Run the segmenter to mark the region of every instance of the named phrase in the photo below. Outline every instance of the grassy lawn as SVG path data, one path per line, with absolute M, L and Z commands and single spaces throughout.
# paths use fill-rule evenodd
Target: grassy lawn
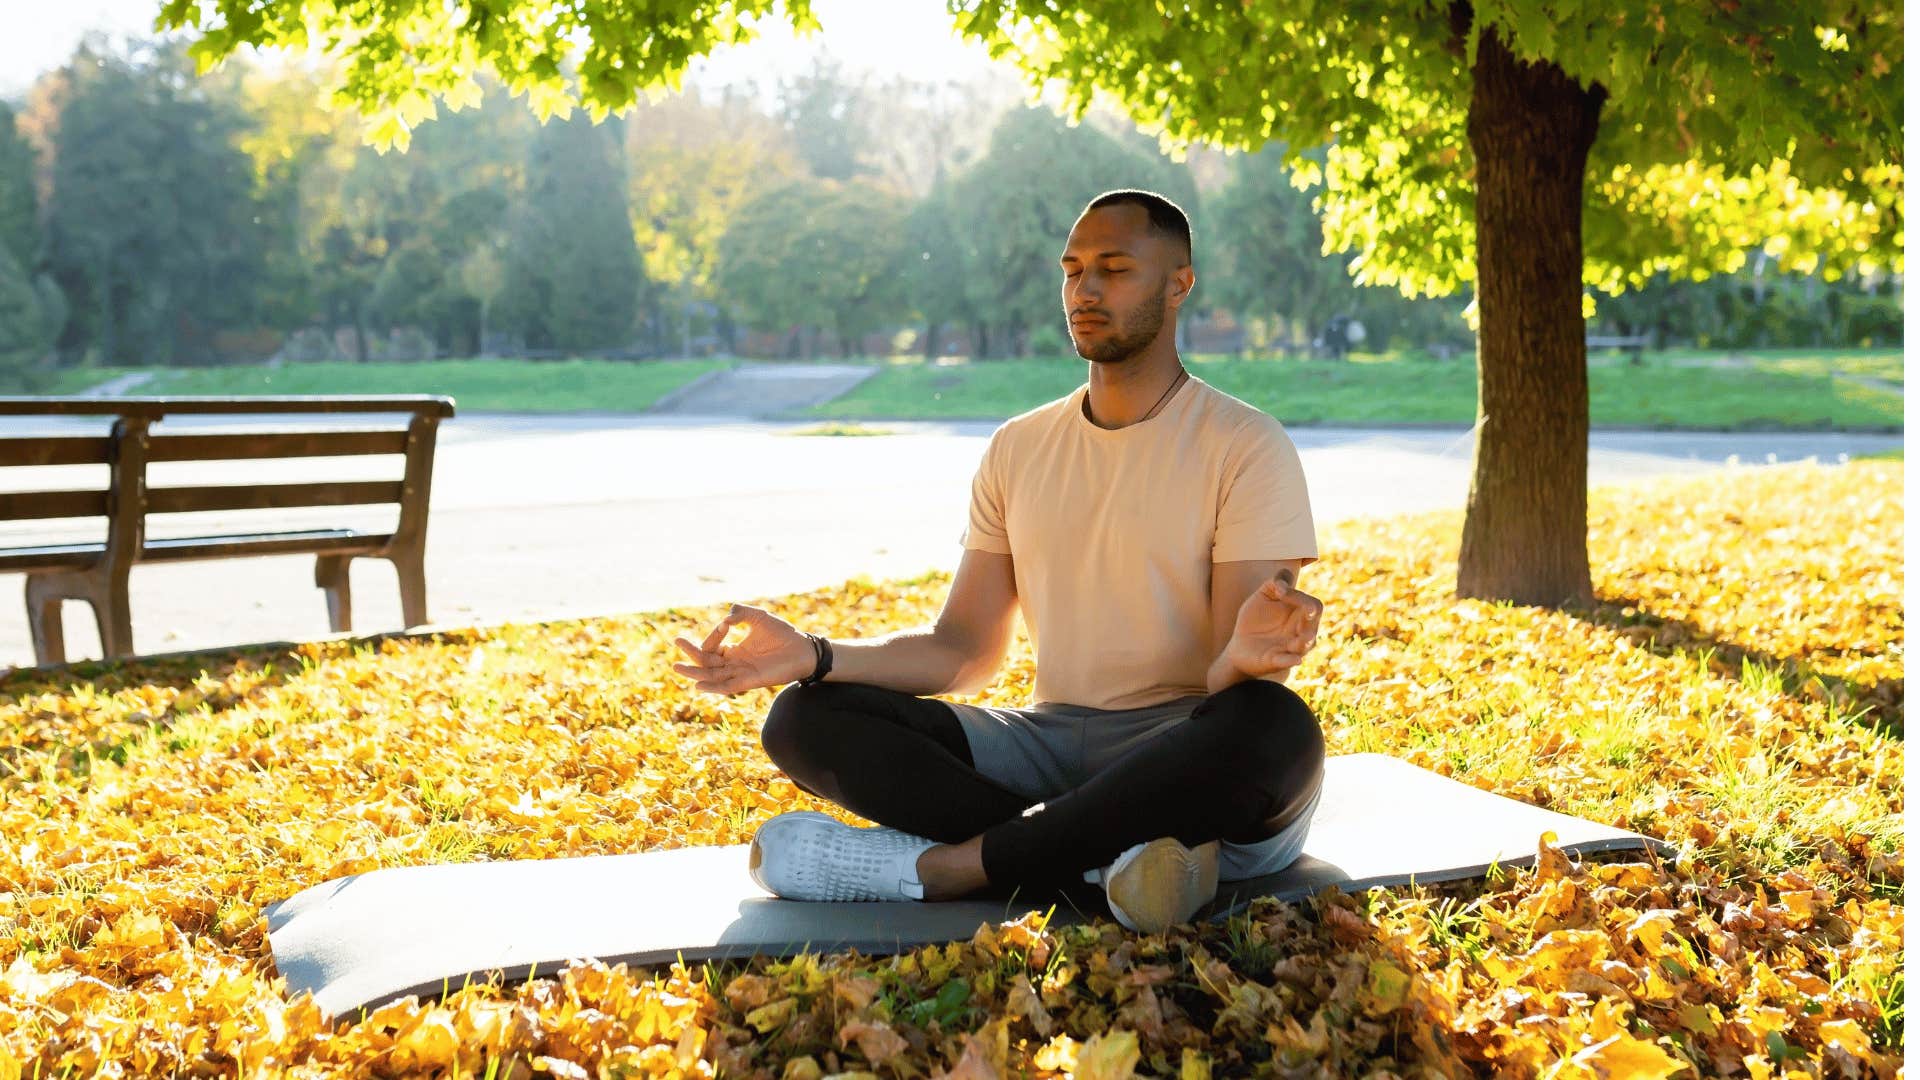
M 155 378 L 129 391 L 135 395 L 445 394 L 455 396 L 458 410 L 557 413 L 585 411 L 640 412 L 671 391 L 724 364 L 713 360 L 652 361 L 640 363 L 585 360 L 538 362 L 486 359 L 400 363 L 380 362 L 361 364 L 340 362 L 160 370 Z M 66 393 L 100 384 L 125 370 L 97 368 Z
M 1616 354 L 1597 354 L 1589 374 L 1595 427 L 1691 430 L 1900 430 L 1904 403 L 1896 389 L 1835 378 L 1833 373 L 1902 384 L 1900 352 L 1779 350 L 1741 354 L 1743 365 L 1728 368 L 1725 353 L 1675 351 L 1633 367 Z M 561 413 L 572 411 L 644 411 L 673 389 L 729 363 L 716 358 L 628 363 L 582 359 L 545 364 L 491 358 L 425 363 L 327 363 L 162 371 L 133 394 L 454 394 L 462 411 Z M 1474 421 L 1476 373 L 1470 358 L 1441 362 L 1402 353 L 1335 361 L 1185 356 L 1195 375 L 1293 425 L 1468 425 Z M 881 371 L 837 400 L 789 414 L 789 418 L 871 422 L 875 419 L 1003 419 L 1072 392 L 1087 379 L 1087 363 L 1077 356 L 936 364 L 912 359 L 878 359 Z M 70 394 L 128 372 L 125 368 L 58 373 L 54 394 Z
M 1653 355 L 1639 368 L 1615 354 L 1598 354 L 1590 368 L 1591 419 L 1597 426 L 1666 429 L 1811 429 L 1898 430 L 1902 423 L 1902 395 L 1894 389 L 1834 377 L 1834 372 L 1900 385 L 1902 356 L 1898 351 L 1777 351 L 1743 354 L 1742 366 L 1726 366 L 1726 353 L 1678 351 Z M 417 363 L 333 363 L 164 370 L 133 394 L 445 393 L 455 396 L 462 412 L 641 412 L 672 390 L 728 363 L 718 360 L 643 362 L 464 360 Z M 1397 353 L 1339 362 L 1188 357 L 1185 362 L 1204 380 L 1293 424 L 1471 424 L 1476 402 L 1475 372 L 1470 358 L 1443 362 Z M 849 421 L 891 419 L 1003 419 L 1069 393 L 1086 380 L 1086 363 L 1076 357 L 934 364 L 913 360 L 875 361 L 883 370 L 838 400 L 789 415 L 791 419 Z M 75 393 L 127 372 L 127 368 L 58 373 L 53 393 Z
M 122 375 L 138 372 L 145 369 L 100 367 L 60 369 L 44 373 L 40 377 L 45 383 L 36 385 L 33 394 L 49 396 L 68 395 L 82 393 Z M 18 386 L 9 385 L 0 388 L 0 394 L 15 395 L 26 393 L 24 389 Z
M 640 969 L 584 963 L 536 984 L 460 988 L 444 1001 L 407 999 L 333 1025 L 276 986 L 261 909 L 312 884 L 381 867 L 740 843 L 777 811 L 827 808 L 769 765 L 757 739 L 774 687 L 727 698 L 694 693 L 671 669 L 674 635 L 703 635 L 727 604 L 392 640 L 330 643 L 0 676 L 0 958 L 0 1076 L 182 1075 L 735 1076 L 1133 1076 L 1616 1076 L 1894 1076 L 1904 1052 L 1902 463 L 1752 469 L 1594 493 L 1589 537 L 1598 607 L 1565 613 L 1454 598 L 1457 513 L 1355 523 L 1333 532 L 1306 583 L 1329 603 L 1319 647 L 1292 682 L 1321 719 L 1330 753 L 1383 752 L 1504 796 L 1661 837 L 1680 851 L 1672 865 L 1629 853 L 1572 863 L 1543 840 L 1538 865 L 1459 883 L 1258 902 L 1242 917 L 1143 937 L 1109 920 L 1057 927 L 1036 915 L 895 958 L 844 953 Z M 802 628 L 843 638 L 930 623 L 951 580 L 941 573 L 750 600 Z M 993 685 L 959 700 L 1017 706 L 1031 694 L 1034 657 L 1023 629 Z
M 1896 429 L 1902 424 L 1902 397 L 1894 391 L 1833 379 L 1828 364 L 1858 368 L 1877 377 L 1899 366 L 1899 354 L 1828 358 L 1803 355 L 1765 356 L 1746 369 L 1698 366 L 1696 353 L 1657 358 L 1635 368 L 1613 357 L 1600 357 L 1590 370 L 1591 418 L 1596 426 L 1713 429 L 1778 428 Z M 1293 424 L 1472 423 L 1477 379 L 1470 359 L 1443 362 L 1398 357 L 1347 361 L 1265 360 L 1196 357 L 1185 360 L 1203 380 Z M 1086 363 L 1078 357 L 941 364 L 894 363 L 843 397 L 799 415 L 835 419 L 1004 418 L 1067 394 L 1086 380 Z

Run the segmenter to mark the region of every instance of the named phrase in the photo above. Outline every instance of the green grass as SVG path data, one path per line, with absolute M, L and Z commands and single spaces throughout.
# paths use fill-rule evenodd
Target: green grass
M 15 375 L 0 376 L 0 395 L 61 396 L 81 393 L 121 375 L 129 374 L 142 370 L 138 368 L 95 367 L 58 369 L 50 372 L 35 372 L 31 383 L 21 381 Z
M 1903 423 L 1900 393 L 1832 378 L 1835 366 L 1880 378 L 1899 366 L 1899 354 L 1790 354 L 1757 356 L 1750 367 L 1724 368 L 1701 365 L 1702 354 L 1651 357 L 1639 367 L 1612 357 L 1598 357 L 1590 370 L 1591 421 L 1598 426 L 1691 429 L 1896 429 Z M 1203 380 L 1290 423 L 1359 424 L 1472 423 L 1477 382 L 1472 362 L 1365 356 L 1348 361 L 1262 360 L 1188 356 L 1186 362 Z M 893 363 L 840 399 L 794 415 L 845 420 L 1005 418 L 1070 393 L 1087 377 L 1084 360 L 1064 358 L 968 362 L 951 365 Z
M 1800 374 L 1817 374 L 1831 371 L 1903 385 L 1904 354 L 1898 350 L 1769 350 L 1750 353 L 1756 365 L 1765 369 Z
M 669 392 L 723 365 L 723 361 L 701 360 L 630 362 L 583 360 L 544 362 L 477 359 L 403 363 L 322 363 L 288 364 L 275 368 L 258 365 L 164 371 L 135 390 L 134 394 L 219 394 L 268 395 L 429 393 L 453 395 L 461 412 L 490 411 L 561 413 L 585 411 L 642 412 Z
M 1861 379 L 1903 386 L 1903 355 L 1895 350 L 1755 350 L 1738 353 L 1740 366 L 1728 366 L 1725 351 L 1676 350 L 1650 355 L 1637 367 L 1615 352 L 1596 353 L 1590 366 L 1591 420 L 1598 427 L 1685 429 L 1898 430 L 1902 424 L 1902 393 Z M 168 370 L 132 391 L 137 394 L 237 394 L 440 393 L 454 395 L 462 413 L 501 411 L 545 413 L 644 411 L 668 392 L 728 363 L 722 360 L 529 362 L 508 360 L 450 360 L 419 363 L 325 363 Z M 1336 362 L 1189 356 L 1184 361 L 1207 382 L 1292 424 L 1470 424 L 1475 412 L 1476 376 L 1469 357 L 1442 362 L 1397 351 Z M 1070 393 L 1085 381 L 1088 364 L 1076 357 L 931 364 L 914 359 L 880 361 L 883 370 L 834 402 L 789 414 L 789 418 L 842 422 L 808 430 L 810 434 L 850 435 L 872 433 L 846 424 L 872 420 L 1004 419 Z M 135 369 L 97 368 L 54 373 L 56 384 L 40 393 L 74 393 Z

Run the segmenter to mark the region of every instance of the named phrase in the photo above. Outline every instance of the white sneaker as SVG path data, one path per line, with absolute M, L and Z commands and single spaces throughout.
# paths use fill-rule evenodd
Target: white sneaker
M 1102 884 L 1112 913 L 1121 924 L 1140 933 L 1162 933 L 1175 924 L 1186 922 L 1218 892 L 1218 841 L 1189 849 L 1173 837 L 1164 837 L 1128 848 L 1106 868 L 1086 871 L 1085 880 Z
M 785 899 L 809 901 L 902 901 L 923 899 L 923 889 L 917 873 L 917 857 L 937 842 L 885 827 L 855 828 L 820 812 L 806 811 L 779 814 L 758 829 L 750 845 L 749 874 L 766 891 Z

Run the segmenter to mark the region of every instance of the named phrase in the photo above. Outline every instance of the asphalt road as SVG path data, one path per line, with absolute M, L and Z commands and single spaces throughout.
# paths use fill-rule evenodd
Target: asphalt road
M 814 437 L 789 434 L 810 425 L 691 417 L 466 415 L 443 425 L 435 469 L 427 564 L 430 614 L 436 624 L 451 626 L 586 616 L 765 598 L 869 575 L 877 579 L 955 567 L 970 481 L 995 422 L 887 423 L 888 437 Z M 131 585 L 136 649 L 155 652 L 327 636 L 324 598 L 312 583 L 312 557 L 290 556 L 136 567 Z M 1317 523 L 1463 504 L 1470 475 L 1469 431 L 1298 428 L 1291 431 L 1305 464 Z M 1836 459 L 1900 446 L 1900 435 L 1603 433 L 1592 438 L 1591 479 L 1602 484 L 1777 460 Z M 398 478 L 398 459 L 155 466 L 153 484 Z M 392 526 L 393 511 L 324 509 L 245 515 L 184 515 L 159 519 L 154 535 L 297 525 Z M 393 571 L 383 562 L 361 560 L 353 566 L 355 629 L 372 632 L 401 626 Z M 0 575 L 0 667 L 33 662 L 18 575 Z M 0 524 L 0 546 L 101 537 L 103 525 L 27 522 Z M 84 605 L 67 606 L 68 657 L 98 657 L 98 639 Z M 33 488 L 103 485 L 104 466 L 34 470 Z M 0 433 L 102 430 L 105 421 L 0 421 Z M 0 478 L 10 491 L 24 487 L 25 475 Z M 241 417 L 221 424 L 261 426 Z

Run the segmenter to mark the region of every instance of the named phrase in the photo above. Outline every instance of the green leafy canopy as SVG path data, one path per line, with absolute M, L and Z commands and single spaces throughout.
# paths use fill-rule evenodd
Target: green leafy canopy
M 721 45 L 751 41 L 753 19 L 779 15 L 803 33 L 820 29 L 807 0 L 723 0 L 717 4 L 674 0 L 637 6 L 622 0 L 367 0 L 299 0 L 261 4 L 253 0 L 163 0 L 155 30 L 190 29 L 195 35 L 192 54 L 204 74 L 243 45 L 289 48 L 343 60 L 334 100 L 359 111 L 367 121 L 367 141 L 382 149 L 407 147 L 411 128 L 437 115 L 437 100 L 456 110 L 479 103 L 483 92 L 475 76 L 485 70 L 500 79 L 516 97 L 523 94 L 542 122 L 582 104 L 595 122 L 633 105 L 639 94 L 677 91 L 688 63 Z
M 954 0 L 963 30 L 1021 66 L 1036 86 L 1058 86 L 1077 115 L 1098 99 L 1111 100 L 1174 147 L 1201 141 L 1245 149 L 1283 141 L 1303 186 L 1322 178 L 1305 151 L 1330 144 L 1322 198 L 1327 250 L 1351 250 L 1358 281 L 1397 285 L 1408 294 L 1448 294 L 1475 276 L 1474 157 L 1465 132 L 1474 51 L 1485 32 L 1499 33 L 1522 60 L 1544 60 L 1608 91 L 1599 135 L 1590 155 L 1583 236 L 1588 283 L 1616 293 L 1663 270 L 1694 277 L 1737 268 L 1744 254 L 1761 245 L 1791 268 L 1901 267 L 1902 11 L 1897 3 L 1778 0 L 1685 0 L 1624 5 L 1594 0 L 1483 0 L 1468 7 L 1425 0 L 1278 0 L 1142 5 L 1126 0 L 1081 0 L 1065 10 L 1045 0 Z
M 1583 242 L 1588 284 L 1615 293 L 1661 273 L 1698 278 L 1737 267 L 1746 253 L 1762 247 L 1792 270 L 1902 269 L 1903 14 L 1899 3 L 1844 0 L 1664 0 L 1632 5 L 1593 0 L 1259 0 L 1141 3 L 1137 0 L 948 0 L 960 30 L 1025 70 L 1035 90 L 1057 88 L 1077 119 L 1097 100 L 1110 100 L 1174 150 L 1199 142 L 1250 150 L 1279 141 L 1304 187 L 1320 181 L 1326 251 L 1353 251 L 1350 268 L 1360 282 L 1396 285 L 1408 295 L 1448 295 L 1475 278 L 1474 157 L 1465 135 L 1473 55 L 1483 34 L 1498 33 L 1523 60 L 1544 60 L 1608 92 L 1587 175 Z M 166 0 L 155 28 L 196 30 L 193 53 L 204 71 L 243 44 L 307 48 L 342 60 L 336 98 L 367 116 L 370 143 L 405 148 L 410 128 L 434 116 L 438 99 L 457 109 L 478 100 L 477 72 L 492 71 L 543 118 L 582 103 L 597 120 L 647 95 L 676 89 L 688 62 L 718 46 L 752 39 L 756 19 L 780 17 L 806 32 L 820 29 L 807 0 L 658 0 L 638 8 L 624 0 L 359 0 L 300 0 L 257 7 L 248 0 Z M 1305 154 L 1327 146 L 1324 171 Z

